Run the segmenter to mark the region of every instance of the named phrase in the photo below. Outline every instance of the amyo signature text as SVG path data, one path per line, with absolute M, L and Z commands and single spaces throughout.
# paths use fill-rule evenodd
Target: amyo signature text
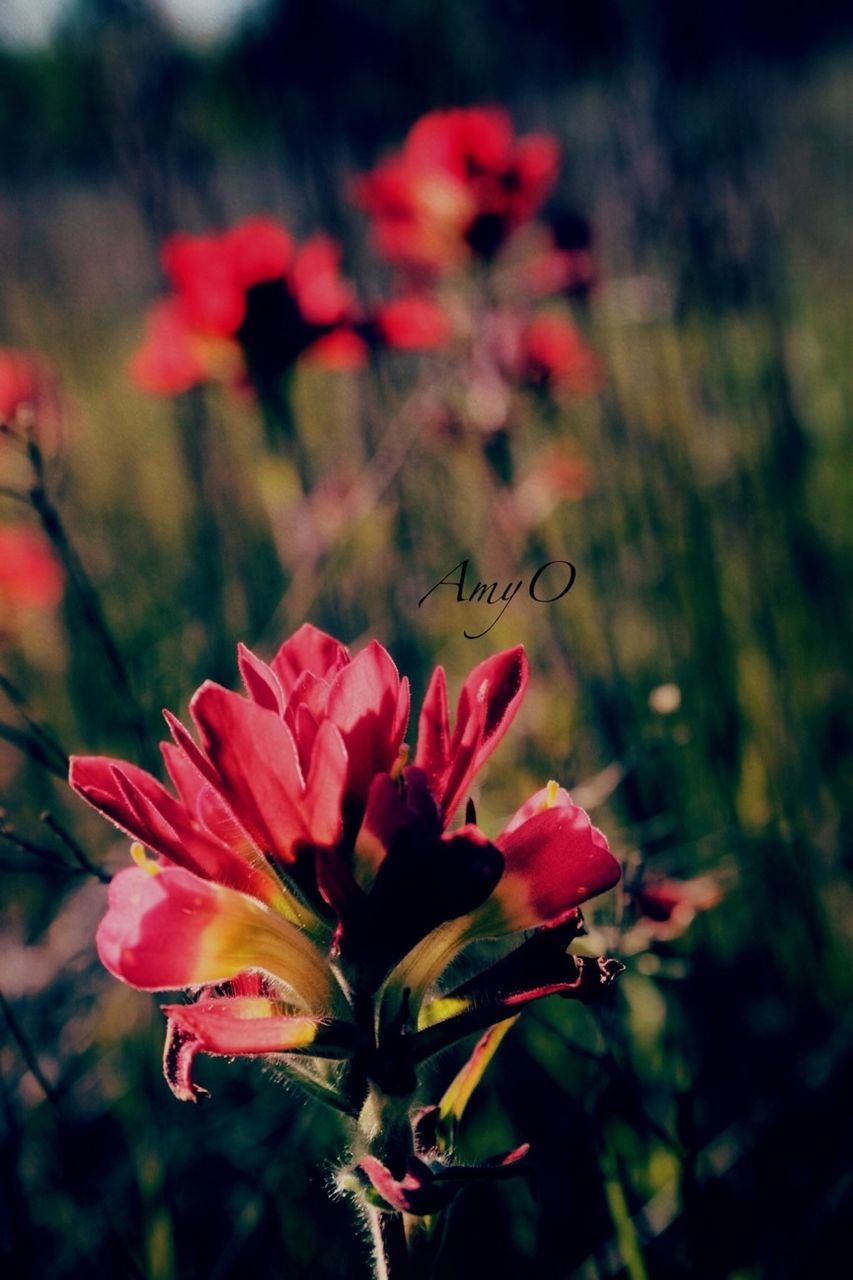
M 428 590 L 418 602 L 420 608 L 430 595 L 440 587 L 456 588 L 456 603 L 483 604 L 502 607 L 483 630 L 471 632 L 466 628 L 463 635 L 467 638 L 476 639 L 484 635 L 497 623 L 524 585 L 524 580 L 511 581 L 502 587 L 498 581 L 478 582 L 469 591 L 466 581 L 470 562 L 465 558 Z M 576 567 L 566 560 L 550 560 L 541 565 L 532 576 L 528 585 L 529 598 L 538 603 L 553 603 L 563 597 L 571 590 L 576 578 Z

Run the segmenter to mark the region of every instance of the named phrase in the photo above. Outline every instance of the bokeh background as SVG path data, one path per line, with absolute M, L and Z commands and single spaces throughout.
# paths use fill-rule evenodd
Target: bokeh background
M 50 5 L 7 4 L 0 19 L 0 345 L 40 352 L 56 372 L 64 410 L 45 447 L 48 487 L 121 659 L 119 681 L 85 590 L 36 604 L 0 592 L 0 786 L 3 803 L 0 1088 L 2 1256 L 16 1278 L 126 1277 L 367 1276 L 367 1262 L 347 1205 L 328 1197 L 342 1132 L 254 1063 L 204 1060 L 198 1073 L 215 1096 L 204 1108 L 176 1103 L 160 1076 L 162 1021 L 155 999 L 120 987 L 99 968 L 92 941 L 106 891 L 41 817 L 46 810 L 101 868 L 118 869 L 128 851 L 63 788 L 62 752 L 106 752 L 140 760 L 140 736 L 160 736 L 160 707 L 181 711 L 204 676 L 235 684 L 237 639 L 267 655 L 306 618 L 355 645 L 377 636 L 413 680 L 416 706 L 436 661 L 458 682 L 487 653 L 523 641 L 535 673 L 523 715 L 491 765 L 477 807 L 488 831 L 552 775 L 576 791 L 629 869 L 712 886 L 716 904 L 668 937 L 619 889 L 590 913 L 591 942 L 628 965 L 606 1001 L 593 1008 L 553 1000 L 530 1009 L 505 1042 L 471 1108 L 462 1149 L 473 1158 L 531 1140 L 532 1179 L 465 1190 L 451 1211 L 436 1275 L 761 1279 L 834 1273 L 845 1254 L 853 1192 L 850 1174 L 849 863 L 850 703 L 844 577 L 851 551 L 845 419 L 849 404 L 849 19 L 841 2 L 782 7 L 759 0 L 699 7 L 667 2 L 297 0 L 256 4 L 59 0 Z M 341 240 L 346 268 L 367 298 L 385 283 L 347 185 L 430 108 L 481 103 L 504 105 L 520 129 L 548 129 L 564 148 L 557 203 L 591 239 L 595 283 L 570 306 L 602 369 L 597 392 L 560 399 L 525 391 L 512 404 L 513 487 L 501 482 L 477 432 L 423 411 L 423 393 L 448 377 L 440 356 L 379 356 L 357 373 L 298 369 L 291 400 L 315 481 L 303 495 L 287 455 L 269 450 L 256 403 L 212 387 L 171 398 L 146 396 L 127 375 L 147 307 L 163 288 L 157 248 L 170 231 L 218 229 L 251 212 L 276 215 L 300 237 L 321 227 Z M 463 636 L 491 620 L 430 587 L 465 557 L 482 580 L 527 580 L 544 559 L 573 561 L 578 581 L 563 601 L 538 606 L 523 592 L 481 640 Z M 0 521 L 36 521 L 12 493 L 28 484 L 22 460 L 0 440 Z M 436 1067 L 436 1090 L 458 1063 L 449 1057 Z

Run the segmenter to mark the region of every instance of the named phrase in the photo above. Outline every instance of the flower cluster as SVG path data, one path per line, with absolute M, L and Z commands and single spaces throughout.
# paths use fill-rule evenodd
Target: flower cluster
M 360 367 L 373 344 L 412 350 L 434 348 L 445 339 L 445 322 L 440 311 L 420 297 L 401 297 L 367 315 L 358 307 L 352 287 L 340 273 L 340 248 L 331 237 L 317 233 L 298 246 L 284 227 L 270 217 L 258 216 L 244 219 L 221 234 L 193 235 L 179 232 L 164 243 L 161 262 L 172 288 L 171 295 L 153 305 L 148 317 L 146 339 L 133 358 L 130 371 L 139 386 L 154 393 L 174 394 L 211 380 L 264 390 L 302 359 L 339 369 Z
M 552 135 L 537 132 L 516 139 L 508 113 L 498 108 L 471 108 L 429 112 L 411 128 L 400 151 L 384 159 L 372 172 L 359 178 L 354 185 L 354 199 L 371 216 L 375 246 L 387 259 L 411 268 L 440 273 L 476 257 L 491 260 L 511 234 L 536 214 L 555 185 L 559 169 L 559 149 Z
M 517 392 L 534 391 L 558 399 L 595 392 L 601 383 L 598 363 L 577 328 L 567 302 L 570 295 L 585 295 L 593 281 L 588 229 L 582 218 L 558 208 L 543 209 L 556 184 L 561 161 L 557 139 L 546 133 L 515 134 L 509 115 L 498 107 L 477 107 L 430 112 L 415 123 L 399 149 L 353 183 L 353 198 L 369 218 L 373 245 L 407 284 L 438 297 L 452 318 L 459 368 L 451 426 L 488 439 L 511 424 L 517 414 Z
M 516 136 L 509 114 L 496 106 L 430 111 L 414 124 L 399 149 L 351 182 L 350 199 L 369 218 L 371 243 L 397 279 L 397 297 L 366 308 L 341 272 L 341 246 L 322 232 L 298 245 L 280 223 L 265 215 L 248 217 L 219 234 L 174 234 L 163 245 L 162 262 L 172 293 L 151 307 L 145 340 L 132 358 L 131 373 L 138 386 L 153 393 L 174 394 L 208 381 L 252 389 L 267 408 L 279 402 L 281 378 L 300 361 L 340 370 L 363 367 L 371 350 L 444 351 L 444 381 L 435 388 L 439 422 L 449 413 L 452 427 L 470 429 L 485 438 L 506 427 L 517 413 L 517 393 L 533 391 L 557 399 L 593 393 L 601 383 L 598 364 L 575 324 L 567 299 L 587 293 L 593 279 L 588 227 L 583 219 L 558 207 L 544 208 L 559 178 L 560 150 L 555 137 L 543 131 Z
M 99 956 L 113 975 L 144 991 L 185 989 L 190 1002 L 167 1004 L 166 1078 L 179 1098 L 193 1100 L 203 1092 L 192 1077 L 197 1053 L 278 1055 L 306 1087 L 355 1116 L 373 1085 L 389 1096 L 411 1097 L 420 1063 L 458 1039 L 507 1020 L 531 1001 L 555 993 L 584 998 L 611 978 L 613 965 L 574 958 L 566 949 L 581 927 L 579 904 L 615 885 L 621 871 L 603 836 L 555 782 L 530 797 L 493 839 L 479 828 L 468 792 L 475 775 L 501 741 L 523 698 L 529 674 L 522 648 L 505 651 L 478 664 L 463 683 L 452 726 L 444 671 L 436 668 L 424 699 L 412 761 L 404 744 L 409 715 L 409 687 L 385 649 L 375 641 L 354 657 L 332 637 L 306 624 L 283 644 L 269 665 L 241 646 L 238 657 L 245 695 L 207 681 L 189 704 L 197 738 L 166 712 L 173 739 L 161 747 L 174 792 L 132 764 L 102 757 L 73 758 L 69 777 L 74 790 L 133 839 L 135 864 L 114 876 L 97 940 Z M 450 990 L 442 979 L 462 950 L 483 939 L 509 939 L 533 931 L 499 960 Z

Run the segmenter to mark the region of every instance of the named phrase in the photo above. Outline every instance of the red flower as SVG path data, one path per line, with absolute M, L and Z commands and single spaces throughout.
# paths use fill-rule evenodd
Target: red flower
M 332 238 L 317 233 L 298 247 L 284 228 L 268 217 L 246 218 L 222 234 L 192 235 L 181 233 L 167 239 L 161 257 L 174 293 L 152 307 L 146 322 L 146 338 L 130 362 L 131 375 L 141 388 L 159 394 L 175 394 L 212 379 L 234 384 L 247 380 L 260 390 L 274 382 L 302 357 L 335 370 L 357 368 L 365 363 L 370 342 L 409 349 L 432 348 L 444 340 L 443 319 L 435 305 L 404 298 L 366 319 L 357 307 L 353 291 L 340 272 L 341 249 Z
M 34 407 L 40 398 L 42 381 L 40 368 L 31 355 L 11 349 L 0 349 L 0 421 L 7 423 L 13 422 L 21 408 L 27 406 Z
M 559 154 L 556 142 L 550 135 L 537 133 L 515 138 L 509 115 L 497 108 L 470 108 L 430 112 L 413 125 L 400 151 L 379 163 L 372 172 L 362 176 L 354 183 L 354 199 L 372 218 L 376 247 L 391 261 L 414 267 L 442 271 L 464 261 L 472 254 L 490 259 L 511 232 L 535 214 L 551 190 L 557 176 Z
M 382 339 L 389 346 L 404 350 L 429 350 L 443 346 L 449 337 L 449 322 L 447 316 L 434 302 L 420 296 L 397 298 L 377 309 L 376 324 Z
M 196 1096 L 189 1069 L 195 1052 L 232 1053 L 304 1052 L 318 1057 L 361 1054 L 376 1079 L 391 1070 L 354 1016 L 354 1008 L 380 989 L 396 991 L 394 975 L 408 969 L 410 1053 L 415 1053 L 418 1001 L 437 972 L 468 942 L 565 922 L 580 902 L 614 884 L 620 873 L 603 837 L 555 783 L 531 798 L 493 842 L 469 819 L 452 833 L 446 830 L 474 775 L 499 743 L 520 704 L 528 676 L 521 648 L 479 663 L 462 687 L 452 733 L 449 725 L 444 672 L 437 669 L 424 702 L 414 766 L 406 767 L 402 742 L 409 714 L 409 688 L 383 647 L 374 641 L 354 657 L 335 639 L 306 624 L 283 645 L 269 665 L 241 646 L 238 659 L 247 697 L 206 682 L 189 704 L 199 741 L 169 715 L 174 742 L 162 745 L 175 795 L 137 767 L 98 756 L 72 759 L 70 784 L 95 808 L 158 856 L 153 862 L 136 846 L 137 866 L 118 873 L 110 888 L 110 908 L 98 932 L 99 955 L 111 973 L 141 990 L 202 989 L 198 1005 L 166 1007 L 172 1028 L 167 1048 L 168 1075 L 180 1097 Z
M 636 928 L 656 941 L 669 941 L 682 935 L 690 926 L 698 913 L 710 909 L 719 904 L 723 897 L 721 886 L 712 876 L 705 875 L 683 880 L 652 874 L 640 876 L 639 880 L 628 888 L 628 894 L 636 915 Z
M 178 392 L 212 378 L 232 383 L 239 381 L 245 369 L 256 384 L 279 376 L 303 354 L 331 336 L 344 335 L 363 362 L 365 346 L 353 329 L 354 303 L 352 292 L 339 273 L 340 248 L 329 237 L 315 236 L 297 247 L 285 229 L 268 217 L 251 217 L 221 234 L 193 235 L 178 233 L 164 242 L 162 262 L 175 293 L 150 310 L 146 340 L 131 362 L 132 377 L 146 390 L 166 394 Z
M 62 570 L 48 544 L 41 534 L 25 526 L 9 525 L 0 527 L 0 616 L 18 607 L 51 608 L 58 604 L 62 596 L 64 579 Z
M 599 362 L 570 320 L 558 313 L 543 312 L 533 318 L 523 331 L 521 342 L 521 369 L 523 378 L 534 385 L 544 385 L 552 387 L 563 387 L 576 394 L 590 394 L 599 389 L 601 378 Z
M 38 437 L 42 445 L 49 438 L 55 443 L 61 424 L 60 404 L 56 382 L 47 361 L 39 354 L 8 348 L 0 348 L 0 423 L 12 427 L 24 425 L 37 428 Z

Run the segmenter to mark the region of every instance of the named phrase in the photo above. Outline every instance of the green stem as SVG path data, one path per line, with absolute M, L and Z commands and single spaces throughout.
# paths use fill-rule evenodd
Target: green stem
M 43 530 L 62 564 L 68 581 L 75 592 L 87 624 L 99 641 L 112 677 L 126 729 L 135 740 L 143 762 L 151 771 L 156 771 L 158 758 L 147 731 L 145 714 L 134 694 L 125 664 L 106 618 L 100 597 L 67 533 L 58 510 L 48 492 L 43 456 L 37 443 L 31 439 L 27 444 L 27 455 L 34 475 L 29 491 L 29 500 L 39 519 Z

